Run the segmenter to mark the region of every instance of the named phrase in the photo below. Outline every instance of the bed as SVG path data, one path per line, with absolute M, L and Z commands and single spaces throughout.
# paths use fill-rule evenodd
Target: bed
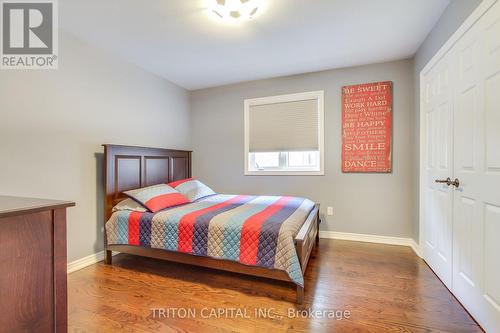
M 104 235 L 105 263 L 112 264 L 112 251 L 154 258 L 290 282 L 297 288 L 296 303 L 303 304 L 304 284 L 303 276 L 313 248 L 318 241 L 319 205 L 304 198 L 288 197 L 217 194 L 180 206 L 167 209 L 157 213 L 121 211 L 113 212 L 113 207 L 126 198 L 123 192 L 131 189 L 171 182 L 191 177 L 191 151 L 115 145 L 105 145 L 105 230 Z

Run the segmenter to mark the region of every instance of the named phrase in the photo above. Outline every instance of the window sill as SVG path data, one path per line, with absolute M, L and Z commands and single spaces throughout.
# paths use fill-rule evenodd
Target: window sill
M 245 170 L 244 175 L 247 176 L 324 176 L 324 171 L 285 171 L 281 170 L 277 171 L 255 171 Z

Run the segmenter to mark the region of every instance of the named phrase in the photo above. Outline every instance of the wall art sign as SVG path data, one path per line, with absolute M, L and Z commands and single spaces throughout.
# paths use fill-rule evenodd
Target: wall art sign
M 392 172 L 392 163 L 391 158 L 392 146 L 392 81 L 346 86 L 342 87 L 342 172 L 387 173 Z

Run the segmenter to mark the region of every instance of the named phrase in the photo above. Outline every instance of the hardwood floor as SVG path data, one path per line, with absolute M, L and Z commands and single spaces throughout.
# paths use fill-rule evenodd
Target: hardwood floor
M 114 257 L 113 267 L 100 263 L 70 274 L 68 278 L 69 308 L 69 332 L 361 332 L 481 332 L 480 328 L 422 260 L 406 247 L 321 239 L 319 249 L 314 249 L 305 278 L 306 284 L 305 302 L 301 308 L 294 305 L 295 291 L 289 284 L 235 274 L 121 254 Z M 315 318 L 304 318 L 308 309 L 322 311 L 315 313 Z M 305 309 L 298 314 L 293 310 Z M 335 314 L 337 318 L 327 318 Z M 160 315 L 163 308 L 165 316 Z

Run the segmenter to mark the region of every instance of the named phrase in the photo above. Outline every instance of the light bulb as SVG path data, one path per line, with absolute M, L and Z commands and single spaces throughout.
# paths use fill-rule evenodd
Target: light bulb
M 262 5 L 263 0 L 208 0 L 208 10 L 215 16 L 224 21 L 229 22 L 236 22 L 248 20 L 252 19 L 258 13 L 260 8 Z

